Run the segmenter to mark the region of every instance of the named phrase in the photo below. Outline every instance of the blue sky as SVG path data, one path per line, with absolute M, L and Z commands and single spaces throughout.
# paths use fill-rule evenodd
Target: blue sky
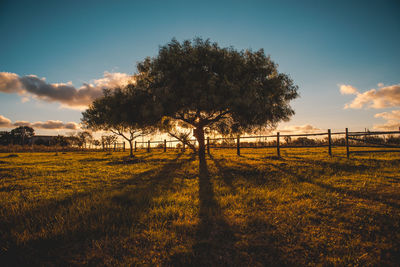
M 400 120 L 397 116 L 400 78 L 400 3 L 395 1 L 87 1 L 0 1 L 0 72 L 14 73 L 18 76 L 35 75 L 46 80 L 49 84 L 70 82 L 78 89 L 85 83 L 92 83 L 104 76 L 104 72 L 133 74 L 136 70 L 134 65 L 148 56 L 156 56 L 159 47 L 175 37 L 179 40 L 189 39 L 198 36 L 216 41 L 222 46 L 232 46 L 239 50 L 250 48 L 254 50 L 263 48 L 279 66 L 279 70 L 289 74 L 299 87 L 300 98 L 291 103 L 297 114 L 289 122 L 279 126 L 283 129 L 298 126 L 310 125 L 323 130 L 330 128 L 340 130 L 346 127 L 356 130 L 390 124 L 393 129 Z M 21 95 L 16 90 L 6 89 L 4 83 L 0 93 L 0 115 L 12 122 L 21 121 L 35 122 L 48 120 L 79 123 L 82 111 L 63 106 L 58 102 L 35 97 L 30 94 Z M 358 90 L 354 93 L 341 94 L 339 85 L 350 85 Z M 345 104 L 360 100 L 363 104 L 355 108 L 344 109 Z M 373 105 L 374 101 L 386 101 L 384 105 Z M 376 94 L 363 94 L 374 87 Z M 55 131 L 39 129 L 39 133 L 50 133 Z

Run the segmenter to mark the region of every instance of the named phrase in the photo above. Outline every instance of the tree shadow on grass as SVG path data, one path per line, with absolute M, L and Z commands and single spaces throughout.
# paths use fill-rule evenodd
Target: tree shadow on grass
M 211 179 L 211 177 L 206 164 L 200 168 L 200 185 L 199 189 L 200 207 L 200 221 L 198 229 L 196 242 L 193 248 L 194 257 L 189 263 L 196 266 L 236 266 L 257 265 L 280 266 L 285 265 L 285 257 L 280 250 L 278 242 L 282 237 L 273 233 L 275 227 L 261 217 L 254 217 L 250 216 L 245 223 L 240 228 L 229 224 L 223 214 L 223 211 L 216 200 Z M 212 156 L 209 156 L 216 166 L 218 174 L 221 178 L 229 187 L 232 191 L 236 191 L 234 184 L 239 175 L 242 179 L 255 171 L 250 168 L 242 166 L 226 166 L 223 159 L 217 159 Z M 259 186 L 260 181 L 254 183 Z
M 325 161 L 306 158 L 301 158 L 295 157 L 297 163 L 303 163 L 309 165 L 315 165 L 320 167 L 325 170 L 330 170 L 334 172 L 342 171 L 349 172 L 364 172 L 372 170 L 376 170 L 380 167 L 375 164 L 372 163 L 378 163 L 373 161 L 368 160 L 354 159 L 346 160 L 338 162 L 339 161 L 330 161 L 332 160 Z
M 391 201 L 383 197 L 379 193 L 369 192 L 365 192 L 353 190 L 346 188 L 341 188 L 328 184 L 318 181 L 318 177 L 308 176 L 307 177 L 303 175 L 299 174 L 288 168 L 284 168 L 276 164 L 273 165 L 278 169 L 284 174 L 288 175 L 294 178 L 299 182 L 306 182 L 312 184 L 329 191 L 332 192 L 344 195 L 348 195 L 353 197 L 362 199 L 372 201 L 378 202 L 392 207 L 400 210 L 400 205 L 395 202 L 400 200 L 398 195 L 392 197 L 394 201 Z M 326 162 L 320 165 L 326 168 Z M 311 162 L 315 163 L 314 161 Z
M 193 160 L 195 158 L 180 159 L 181 153 L 175 158 L 170 160 L 161 167 L 134 176 L 130 179 L 120 183 L 109 189 L 97 189 L 90 192 L 78 193 L 62 199 L 44 201 L 32 208 L 17 214 L 8 214 L 7 218 L 0 219 L 0 239 L 4 241 L 0 250 L 0 261 L 5 266 L 68 265 L 83 264 L 94 265 L 103 264 L 102 259 L 104 255 L 92 255 L 88 260 L 86 251 L 91 248 L 96 240 L 102 240 L 127 235 L 123 231 L 128 231 L 135 225 L 134 229 L 140 232 L 140 227 L 147 227 L 139 223 L 142 216 L 151 208 L 153 199 L 167 190 L 172 185 L 175 171 L 184 164 Z M 117 260 L 122 258 L 127 252 L 122 248 L 114 248 L 108 258 Z M 25 227 L 29 228 L 25 230 L 30 237 L 27 241 L 17 243 L 14 234 L 23 232 Z M 142 240 L 143 246 L 147 246 L 150 241 Z M 57 224 L 66 225 L 58 229 Z M 42 228 L 46 234 L 40 234 Z M 117 263 L 111 260 L 111 265 Z M 82 208 L 82 212 L 76 211 Z M 71 220 L 65 223 L 65 219 Z M 86 204 L 90 208 L 85 208 Z
M 218 159 L 210 155 L 211 159 L 215 165 L 219 174 L 222 178 L 224 182 L 228 185 L 233 192 L 237 192 L 234 184 L 235 180 L 244 180 L 249 183 L 255 186 L 260 186 L 265 185 L 271 187 L 271 189 L 281 185 L 280 173 L 275 170 L 269 169 L 267 173 L 265 170 L 259 170 L 250 165 L 245 163 L 241 161 L 235 162 L 235 166 L 228 166 L 225 164 L 226 160 L 224 159 Z
M 216 198 L 210 174 L 206 162 L 200 165 L 199 172 L 199 222 L 195 236 L 195 240 L 190 253 L 181 253 L 175 254 L 170 257 L 169 265 L 176 266 L 234 266 L 237 254 L 234 248 L 234 244 L 237 238 L 235 237 L 234 232 L 224 216 L 223 212 Z
M 312 262 L 317 263 L 321 260 L 320 253 L 326 251 L 325 245 L 321 243 L 313 247 L 308 243 L 300 244 L 294 243 L 299 236 L 297 231 L 304 230 L 304 225 L 289 227 L 286 232 L 280 232 L 275 229 L 276 225 L 266 220 L 261 213 L 259 218 L 250 216 L 246 220 L 245 226 L 240 229 L 246 237 L 246 245 L 237 246 L 237 253 L 244 252 L 250 255 L 248 265 L 296 265 L 296 260 L 300 265 Z M 381 237 L 386 237 L 390 227 L 396 227 L 392 217 L 388 214 L 377 212 L 373 209 L 359 209 L 357 216 L 348 217 L 334 215 L 341 212 L 336 209 L 348 208 L 348 206 L 340 206 L 340 202 L 330 204 L 328 211 L 316 211 L 310 210 L 310 214 L 318 213 L 317 220 L 306 223 L 319 228 L 322 221 L 336 229 L 339 220 L 342 224 L 342 228 L 349 232 L 349 238 L 361 237 L 375 243 Z M 313 184 L 329 192 L 352 198 L 368 200 L 387 205 L 399 211 L 398 196 L 393 196 L 393 199 L 385 199 L 384 195 L 378 193 L 354 190 L 347 188 L 340 188 L 319 181 L 319 175 L 315 172 L 300 172 L 306 169 L 315 167 L 316 161 L 298 161 L 297 167 L 289 163 L 271 162 L 265 162 L 267 168 L 263 170 L 265 177 L 270 177 L 268 171 L 273 169 L 272 176 L 281 180 L 285 177 L 294 178 L 294 183 L 308 183 Z M 223 159 L 213 159 L 219 173 L 227 179 L 230 183 L 235 184 L 235 180 L 246 176 L 249 181 L 259 175 L 254 165 L 247 164 L 243 162 L 236 162 L 234 166 L 226 166 Z M 381 241 L 390 245 L 382 255 L 380 262 L 385 263 L 395 262 L 398 258 L 398 243 L 394 240 Z M 363 171 L 359 167 L 352 168 L 345 164 L 331 164 L 325 162 L 319 165 L 323 168 L 338 168 L 348 172 Z M 327 253 L 331 253 L 332 257 L 348 253 L 346 248 L 335 247 L 333 251 Z M 283 252 L 286 246 L 291 248 L 295 246 L 299 249 L 294 253 L 298 256 L 288 255 Z M 377 230 L 371 232 L 367 226 L 369 224 L 377 226 Z M 339 234 L 338 240 L 346 239 L 346 234 Z M 359 252 L 363 255 L 362 249 L 354 248 L 357 254 Z M 308 198 L 314 194 L 301 194 Z M 360 260 L 363 264 L 368 262 L 368 257 L 365 261 Z M 271 187 L 266 180 L 265 186 Z M 292 237 L 287 240 L 286 235 Z M 243 263 L 242 257 L 239 262 Z M 333 197 L 330 201 L 335 201 Z
M 234 176 L 234 171 L 233 173 L 231 169 L 226 168 L 221 165 L 221 160 L 219 160 L 215 159 L 212 155 L 209 155 L 210 158 L 213 162 L 217 168 L 217 170 L 219 174 L 225 183 L 225 184 L 229 186 L 229 187 L 232 191 L 236 192 L 236 190 L 233 184 Z

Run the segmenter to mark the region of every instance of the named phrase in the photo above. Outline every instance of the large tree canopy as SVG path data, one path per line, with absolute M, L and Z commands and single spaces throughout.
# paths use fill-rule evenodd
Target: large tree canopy
M 205 158 L 204 131 L 215 131 L 222 134 L 228 134 L 250 132 L 260 128 L 274 126 L 280 121 L 286 121 L 294 112 L 289 105 L 289 101 L 295 99 L 298 95 L 296 86 L 288 75 L 278 72 L 276 64 L 261 50 L 254 52 L 249 50 L 239 51 L 232 48 L 221 48 L 215 43 L 198 38 L 191 41 L 187 40 L 181 43 L 174 39 L 165 46 L 160 47 L 159 54 L 153 58 L 147 58 L 142 62 L 138 64 L 138 86 L 146 89 L 151 96 L 153 106 L 160 110 L 160 114 L 167 117 L 171 120 L 179 121 L 194 129 L 194 135 L 199 143 L 199 157 L 202 162 Z
M 145 92 L 145 91 L 137 89 L 136 85 L 131 84 L 123 88 L 116 88 L 113 90 L 108 90 L 104 91 L 104 96 L 95 100 L 83 114 L 82 123 L 88 128 L 95 130 L 107 130 L 122 137 L 127 140 L 130 146 L 130 156 L 133 157 L 132 144 L 133 141 L 136 137 L 150 133 L 153 128 L 152 126 L 156 123 L 157 118 L 152 114 L 156 111 L 152 105 L 150 95 Z

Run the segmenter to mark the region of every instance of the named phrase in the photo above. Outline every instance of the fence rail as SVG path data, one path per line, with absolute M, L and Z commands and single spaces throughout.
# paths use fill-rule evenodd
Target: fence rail
M 212 149 L 236 149 L 239 156 L 240 150 L 244 148 L 250 149 L 267 148 L 275 148 L 278 157 L 282 149 L 325 147 L 327 148 L 327 153 L 332 157 L 332 148 L 337 147 L 346 147 L 346 153 L 348 158 L 351 154 L 381 152 L 400 152 L 400 127 L 399 131 L 351 132 L 346 128 L 344 132 L 332 132 L 329 128 L 327 132 L 296 134 L 282 134 L 278 132 L 274 135 L 265 135 L 249 136 L 206 138 L 206 151 L 210 154 Z M 165 153 L 170 148 L 185 150 L 188 143 L 196 145 L 197 139 L 189 139 L 184 142 L 176 140 L 142 141 L 135 141 L 134 146 L 135 151 L 139 150 L 139 145 L 149 153 L 152 149 L 163 149 Z M 398 143 L 392 144 L 386 142 L 386 137 L 381 138 L 382 134 L 391 136 L 398 135 L 397 139 L 393 139 Z M 391 150 L 352 150 L 350 148 L 391 148 Z M 315 141 L 315 139 L 308 139 L 308 137 L 317 137 L 315 138 L 325 137 L 323 140 Z M 331 138 L 342 135 L 344 137 L 337 139 Z M 249 139 L 259 139 L 255 142 L 250 142 Z M 298 138 L 292 142 L 291 138 Z M 272 139 L 272 141 L 267 141 L 267 139 Z M 174 148 L 172 144 L 177 144 Z M 397 147 L 399 150 L 393 150 Z M 305 142 L 312 142 L 307 144 Z M 263 139 L 265 141 L 259 141 Z M 383 141 L 383 143 L 378 141 Z

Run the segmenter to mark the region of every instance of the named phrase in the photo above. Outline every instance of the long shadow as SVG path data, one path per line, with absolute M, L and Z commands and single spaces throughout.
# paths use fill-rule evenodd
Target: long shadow
M 247 222 L 248 229 L 257 229 L 258 233 L 251 235 L 247 246 L 242 248 L 242 251 L 255 252 L 252 260 L 259 263 L 262 262 L 269 265 L 294 265 L 292 259 L 283 253 L 280 248 L 285 245 L 285 239 L 278 233 L 274 229 L 275 226 L 261 219 L 253 219 L 249 218 Z M 346 195 L 361 199 L 373 201 L 391 206 L 396 210 L 400 208 L 399 204 L 395 202 L 396 200 L 385 199 L 382 195 L 369 192 L 363 192 L 347 189 L 337 188 L 331 185 L 318 181 L 318 175 L 302 175 L 296 172 L 297 168 L 286 164 L 271 162 L 265 163 L 277 170 L 272 175 L 278 178 L 284 176 L 293 177 L 296 182 L 313 184 L 328 191 L 343 195 Z M 365 230 L 366 218 L 373 221 L 381 229 L 387 228 L 391 217 L 370 211 L 367 217 L 359 217 L 359 221 L 354 221 L 343 216 L 336 218 L 343 222 L 346 228 L 356 235 L 359 234 L 367 239 L 371 234 L 369 230 Z M 221 168 L 220 173 L 229 175 L 236 173 L 248 176 L 249 170 L 255 167 L 240 161 L 235 167 L 228 167 L 220 164 L 224 160 L 216 160 L 216 164 L 217 168 Z M 334 164 L 324 163 L 320 165 L 324 168 L 333 168 L 338 167 L 349 172 L 354 171 L 362 171 L 362 169 L 357 167 L 349 169 L 347 165 L 343 164 Z M 303 249 L 309 253 L 308 259 L 313 259 L 316 263 L 321 251 L 318 249 L 311 249 L 303 246 Z M 313 161 L 304 160 L 299 162 L 303 168 L 312 168 Z M 321 217 L 321 221 L 331 222 L 331 214 L 318 213 Z M 384 230 L 377 230 L 373 233 L 385 235 Z M 228 180 L 232 181 L 234 179 L 231 175 Z M 264 237 L 260 241 L 260 236 Z M 396 246 L 395 241 L 392 246 Z M 398 199 L 398 196 L 392 197 Z M 397 253 L 389 252 L 395 255 Z M 338 223 L 335 220 L 334 224 Z
M 225 183 L 230 187 L 232 191 L 236 192 L 236 189 L 234 185 L 234 180 L 239 178 L 245 180 L 250 183 L 256 186 L 260 186 L 267 185 L 275 188 L 281 184 L 281 179 L 280 174 L 275 170 L 268 169 L 268 172 L 262 171 L 257 169 L 250 165 L 243 162 L 235 162 L 236 166 L 226 166 L 223 159 L 217 159 L 210 155 L 210 157 L 213 161 L 216 167 L 219 174 L 222 178 Z
M 0 261 L 7 266 L 21 266 L 63 265 L 71 265 L 73 260 L 80 256 L 88 247 L 88 240 L 100 240 L 108 236 L 120 235 L 119 229 L 129 228 L 140 220 L 141 216 L 146 213 L 152 204 L 152 200 L 170 187 L 174 178 L 174 172 L 187 162 L 192 161 L 195 157 L 179 160 L 182 154 L 178 154 L 176 158 L 167 162 L 161 167 L 134 176 L 130 179 L 111 188 L 105 190 L 97 189 L 90 192 L 81 193 L 58 200 L 46 201 L 32 209 L 12 216 L 8 216 L 6 220 L 0 220 L 0 239 L 5 241 L 0 250 Z M 17 244 L 11 236 L 10 229 L 19 229 L 25 221 L 29 221 L 29 218 L 37 218 L 37 214 L 44 214 L 39 220 L 45 219 L 39 222 L 37 227 L 46 227 L 45 225 L 57 224 L 56 217 L 64 216 L 64 213 L 73 208 L 75 203 L 90 201 L 97 198 L 104 199 L 100 203 L 96 204 L 80 218 L 71 218 L 77 221 L 78 226 L 72 229 L 64 229 L 61 233 L 31 240 L 24 243 Z M 98 265 L 95 261 L 87 264 Z M 99 218 L 103 218 L 102 223 L 98 222 Z M 118 258 L 123 255 L 113 255 Z M 127 186 L 134 184 L 138 186 Z
M 285 265 L 285 257 L 279 249 L 278 241 L 282 238 L 272 232 L 273 226 L 265 220 L 256 218 L 249 218 L 243 229 L 236 229 L 228 224 L 224 218 L 220 207 L 215 199 L 209 172 L 206 165 L 201 167 L 200 172 L 200 188 L 199 192 L 200 202 L 200 222 L 197 242 L 194 248 L 194 252 L 198 260 L 192 265 L 203 266 L 237 266 L 256 265 L 281 266 Z M 218 173 L 226 184 L 230 185 L 231 190 L 235 190 L 234 184 L 237 174 L 251 182 L 251 178 L 249 173 L 259 175 L 259 171 L 253 170 L 253 166 L 243 164 L 236 167 L 227 166 L 223 164 L 223 161 L 210 156 L 217 168 Z M 246 245 L 234 246 L 237 242 L 242 234 L 246 235 Z M 256 181 L 255 184 L 259 185 L 260 181 Z M 251 258 L 247 257 L 252 254 Z M 253 229 L 257 229 L 256 233 Z
M 371 161 L 367 160 L 353 159 L 348 160 L 345 162 L 341 162 L 333 161 L 335 162 L 316 160 L 304 158 L 296 158 L 296 162 L 307 164 L 311 164 L 319 166 L 326 170 L 328 168 L 336 172 L 338 171 L 355 172 L 364 172 L 370 170 L 374 170 L 380 168 L 377 166 L 373 166 L 371 165 Z M 354 163 L 354 161 L 358 161 L 362 163 L 364 164 L 356 165 Z
M 234 233 L 225 218 L 222 210 L 216 199 L 210 175 L 206 161 L 205 161 L 200 165 L 199 172 L 199 216 L 200 220 L 197 235 L 197 241 L 193 248 L 195 257 L 195 264 L 199 266 L 231 265 L 234 263 L 235 253 L 233 246 L 235 239 Z
M 400 205 L 394 202 L 388 201 L 378 194 L 370 193 L 365 193 L 349 189 L 338 188 L 331 185 L 320 182 L 315 180 L 316 177 L 306 177 L 294 172 L 289 169 L 282 168 L 278 165 L 273 165 L 283 173 L 290 176 L 295 178 L 299 182 L 305 182 L 316 185 L 329 191 L 336 193 L 343 194 L 363 199 L 382 203 L 397 209 L 400 209 Z
M 215 159 L 212 155 L 209 155 L 210 158 L 214 163 L 217 168 L 219 174 L 222 178 L 226 185 L 227 184 L 230 188 L 230 189 L 236 192 L 236 189 L 233 184 L 234 176 L 233 172 L 229 169 L 225 168 L 221 165 L 221 160 L 219 160 Z
M 173 255 L 170 259 L 169 264 L 173 266 L 231 266 L 235 265 L 235 257 L 236 255 L 234 245 L 236 239 L 234 233 L 229 224 L 224 217 L 223 212 L 215 197 L 213 186 L 206 162 L 205 162 L 199 166 L 199 222 L 195 238 L 195 242 L 192 248 L 192 252 L 188 255 L 183 254 Z

